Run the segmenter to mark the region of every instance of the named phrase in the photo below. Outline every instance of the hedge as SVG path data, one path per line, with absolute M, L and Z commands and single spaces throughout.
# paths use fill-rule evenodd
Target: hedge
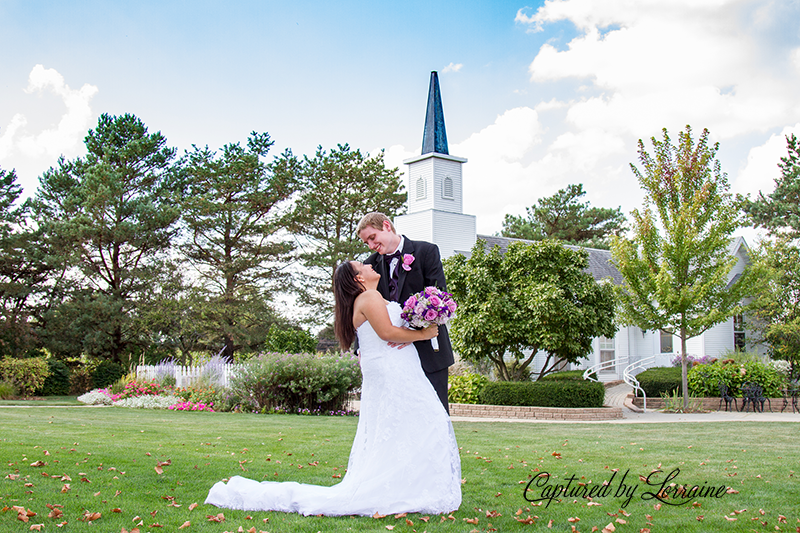
M 584 370 L 570 370 L 568 371 L 561 371 L 547 374 L 539 379 L 539 381 L 567 380 L 576 381 L 583 381 Z M 596 381 L 597 378 L 597 374 L 593 372 L 591 375 Z
M 532 382 L 489 382 L 480 394 L 480 403 L 487 405 L 556 407 L 577 408 L 587 408 L 602 407 L 605 396 L 605 388 L 603 384 L 598 382 L 565 380 L 552 380 Z
M 636 375 L 636 379 L 645 393 L 646 397 L 661 397 L 662 393 L 670 395 L 676 390 L 680 393 L 681 389 L 681 367 L 654 367 L 646 370 Z
M 57 359 L 49 358 L 47 361 L 49 373 L 42 386 L 35 394 L 38 396 L 65 396 L 70 394 L 70 371 L 65 363 Z

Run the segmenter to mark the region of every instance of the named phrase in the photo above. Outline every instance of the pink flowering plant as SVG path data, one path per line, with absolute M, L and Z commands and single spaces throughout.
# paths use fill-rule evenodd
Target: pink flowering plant
M 110 394 L 110 398 L 114 401 L 135 397 L 150 395 L 157 396 L 170 392 L 170 388 L 164 386 L 155 380 L 147 381 L 140 381 L 132 381 L 126 384 L 122 392 L 118 394 Z
M 189 411 L 204 411 L 213 412 L 213 402 L 209 404 L 201 403 L 197 403 L 189 401 L 182 401 L 184 402 L 177 403 L 168 407 L 168 409 L 172 410 Z
M 406 271 L 410 271 L 415 258 L 413 255 L 409 254 L 404 254 L 402 258 L 402 268 Z
M 456 303 L 453 299 L 451 294 L 430 285 L 422 291 L 409 297 L 404 304 L 402 309 L 401 318 L 407 322 L 410 327 L 420 329 L 435 325 L 443 325 L 453 318 L 457 307 Z M 435 350 L 438 350 L 438 343 L 435 337 L 431 342 Z

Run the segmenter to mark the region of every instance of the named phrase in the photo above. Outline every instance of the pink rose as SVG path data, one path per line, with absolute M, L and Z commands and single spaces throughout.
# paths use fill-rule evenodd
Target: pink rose
M 436 307 L 440 306 L 441 302 L 441 300 L 435 295 L 434 295 L 430 297 L 429 302 L 431 306 L 432 304 L 435 308 Z
M 446 303 L 446 305 L 450 312 L 452 313 L 456 310 L 457 306 L 457 305 L 454 300 L 448 300 Z
M 438 314 L 435 309 L 430 309 L 426 311 L 424 316 L 425 320 L 426 320 L 430 322 L 434 321 L 438 316 Z
M 405 307 L 411 309 L 413 309 L 417 304 L 417 300 L 415 295 L 412 295 L 406 302 Z
M 414 261 L 415 259 L 413 255 L 409 254 L 404 254 L 402 258 L 402 268 L 406 271 L 410 271 L 411 269 L 411 265 Z

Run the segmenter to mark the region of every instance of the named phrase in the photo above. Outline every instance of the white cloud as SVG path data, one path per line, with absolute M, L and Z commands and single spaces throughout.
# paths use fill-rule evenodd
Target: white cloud
M 763 32 L 794 24 L 784 11 L 770 3 L 764 5 L 751 1 L 716 1 L 712 2 L 644 0 L 548 0 L 533 16 L 518 12 L 517 21 L 539 29 L 549 22 L 571 21 L 581 33 L 560 50 L 552 44 L 543 44 L 529 67 L 532 82 L 538 84 L 567 79 L 587 81 L 597 94 L 571 103 L 567 119 L 578 129 L 600 127 L 640 137 L 652 135 L 663 127 L 674 129 L 690 123 L 697 128 L 707 127 L 720 139 L 755 130 L 764 131 L 800 118 L 796 87 L 800 77 L 797 65 L 796 43 L 766 39 Z
M 786 127 L 778 134 L 773 135 L 763 144 L 750 149 L 745 167 L 739 172 L 731 186 L 731 190 L 735 193 L 748 194 L 753 198 L 760 191 L 767 195 L 773 191 L 775 179 L 779 177 L 781 172 L 778 166 L 781 157 L 787 157 L 786 137 L 792 134 L 800 134 L 800 122 L 792 126 Z
M 451 62 L 450 64 L 445 67 L 442 71 L 442 73 L 457 72 L 459 72 L 463 66 L 461 63 L 455 64 Z
M 16 152 L 28 158 L 37 158 L 46 157 L 51 160 L 63 154 L 67 156 L 75 155 L 80 148 L 82 141 L 91 125 L 93 114 L 90 105 L 91 100 L 98 91 L 96 86 L 85 84 L 78 90 L 71 89 L 65 82 L 64 77 L 54 69 L 46 69 L 41 65 L 36 65 L 30 73 L 28 85 L 24 92 L 31 94 L 40 94 L 49 93 L 61 99 L 66 109 L 55 126 L 34 133 L 27 130 L 28 120 L 24 115 L 16 113 L 0 138 L 0 158 L 4 158 Z

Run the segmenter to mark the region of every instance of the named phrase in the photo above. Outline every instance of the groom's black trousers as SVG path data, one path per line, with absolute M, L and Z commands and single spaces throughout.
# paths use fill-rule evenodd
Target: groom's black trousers
M 448 368 L 444 368 L 444 369 L 430 373 L 426 372 L 426 376 L 433 386 L 434 389 L 448 414 L 449 414 L 448 391 Z

